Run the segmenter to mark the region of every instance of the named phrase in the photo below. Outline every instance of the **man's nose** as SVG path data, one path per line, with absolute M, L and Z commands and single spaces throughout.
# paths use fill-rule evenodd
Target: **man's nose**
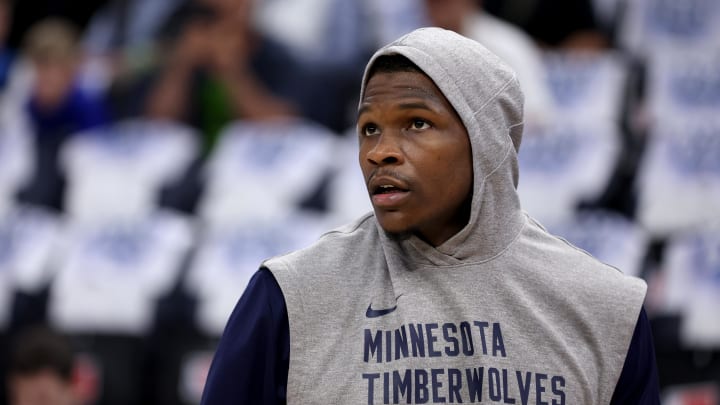
M 376 142 L 371 149 L 367 152 L 366 157 L 369 162 L 375 165 L 384 165 L 401 164 L 404 160 L 404 156 L 395 136 L 388 134 L 383 134 L 378 137 Z

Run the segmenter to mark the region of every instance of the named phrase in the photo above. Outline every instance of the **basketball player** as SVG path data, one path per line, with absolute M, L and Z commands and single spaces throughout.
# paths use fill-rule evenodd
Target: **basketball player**
M 652 340 L 642 305 L 647 285 L 606 265 L 548 232 L 521 209 L 516 190 L 518 182 L 517 156 L 523 128 L 523 97 L 513 70 L 481 45 L 454 33 L 436 28 L 419 29 L 380 49 L 368 63 L 361 88 L 358 118 L 359 160 L 375 212 L 327 234 L 309 248 L 265 261 L 250 283 L 230 319 L 212 365 L 203 398 L 203 404 L 376 404 L 419 403 L 589 404 L 658 404 L 658 387 Z

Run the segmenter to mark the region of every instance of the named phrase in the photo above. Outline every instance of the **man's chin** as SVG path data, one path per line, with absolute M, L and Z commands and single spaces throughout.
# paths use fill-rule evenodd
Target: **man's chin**
M 412 233 L 408 231 L 398 232 L 391 232 L 383 228 L 383 229 L 385 233 L 388 238 L 397 241 L 402 241 L 407 239 L 411 237 Z
M 412 234 L 411 229 L 407 226 L 403 224 L 398 224 L 393 221 L 383 221 L 378 218 L 376 214 L 380 227 L 385 233 L 389 237 L 396 240 L 403 240 L 409 238 Z

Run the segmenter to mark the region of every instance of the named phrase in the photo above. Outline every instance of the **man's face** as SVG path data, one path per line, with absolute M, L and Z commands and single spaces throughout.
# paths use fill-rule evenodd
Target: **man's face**
M 378 72 L 368 81 L 358 116 L 360 163 L 377 219 L 385 231 L 392 233 L 413 233 L 434 246 L 441 244 L 462 229 L 468 223 L 473 181 L 471 148 L 466 129 L 454 109 L 429 77 L 419 72 Z

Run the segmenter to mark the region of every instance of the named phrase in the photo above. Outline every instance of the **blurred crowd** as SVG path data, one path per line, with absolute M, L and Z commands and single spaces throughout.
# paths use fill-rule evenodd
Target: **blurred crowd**
M 262 259 L 310 244 L 322 232 L 371 210 L 357 163 L 355 128 L 356 107 L 363 67 L 376 48 L 415 28 L 430 25 L 451 29 L 482 43 L 516 70 L 525 95 L 526 129 L 520 152 L 520 195 L 524 208 L 552 231 L 625 272 L 644 278 L 650 286 L 646 304 L 653 328 L 664 404 L 720 405 L 720 69 L 720 3 L 714 0 L 105 0 L 101 1 L 0 0 L 0 379 L 0 404 L 197 404 L 214 347 L 233 306 Z

